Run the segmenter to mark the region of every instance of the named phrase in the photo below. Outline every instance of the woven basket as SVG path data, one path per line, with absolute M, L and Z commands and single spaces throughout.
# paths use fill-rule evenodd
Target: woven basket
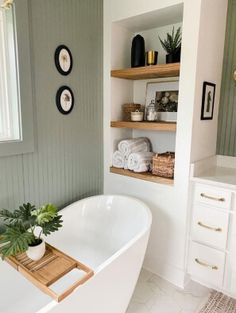
M 169 178 L 173 178 L 174 176 L 175 155 L 175 153 L 173 152 L 165 152 L 167 153 L 157 154 L 153 157 L 153 163 L 152 174 L 162 177 Z
M 123 104 L 122 108 L 123 118 L 124 121 L 131 121 L 131 112 L 136 112 L 134 111 L 138 110 L 140 111 L 142 107 L 141 104 L 129 103 L 125 103 L 127 104 Z

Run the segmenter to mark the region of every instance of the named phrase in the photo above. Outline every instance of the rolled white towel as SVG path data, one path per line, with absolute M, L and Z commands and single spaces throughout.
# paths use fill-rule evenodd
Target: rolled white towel
M 112 158 L 112 165 L 115 167 L 120 168 L 124 168 L 125 164 L 125 159 L 123 155 L 120 151 L 119 152 L 118 150 L 114 152 Z
M 128 158 L 128 168 L 129 170 L 133 170 L 135 172 L 147 172 L 150 170 L 152 162 L 152 159 L 155 153 L 151 152 L 138 152 L 136 153 L 131 153 Z
M 149 139 L 145 137 L 139 137 L 139 138 L 123 140 L 119 142 L 118 146 L 118 150 L 124 155 L 124 157 L 128 159 L 128 158 L 131 153 L 140 152 L 150 152 L 151 150 L 151 143 Z

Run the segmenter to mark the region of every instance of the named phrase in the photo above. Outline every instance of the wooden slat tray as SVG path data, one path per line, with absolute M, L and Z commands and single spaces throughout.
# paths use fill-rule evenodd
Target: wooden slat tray
M 51 297 L 58 302 L 62 301 L 64 299 L 73 292 L 74 289 L 85 282 L 94 275 L 93 270 L 78 261 L 74 259 L 52 246 L 46 243 L 46 252 L 43 258 L 38 261 L 33 261 L 27 257 L 26 253 L 20 254 L 14 257 L 10 257 L 5 259 L 6 261 L 18 271 L 27 279 L 31 282 L 42 291 Z M 72 285 L 65 290 L 60 294 L 58 294 L 49 288 L 52 284 L 56 282 L 65 275 L 74 269 L 77 269 L 84 272 L 84 275 Z

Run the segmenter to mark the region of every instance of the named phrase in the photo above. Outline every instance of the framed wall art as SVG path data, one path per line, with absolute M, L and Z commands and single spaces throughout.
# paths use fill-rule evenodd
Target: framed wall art
M 74 96 L 72 91 L 69 87 L 65 86 L 63 86 L 59 88 L 56 95 L 56 104 L 58 109 L 62 114 L 66 115 L 70 113 L 73 109 L 74 105 Z
M 157 120 L 162 121 L 173 121 L 173 122 L 177 120 L 178 103 L 179 85 L 179 81 L 171 81 L 169 82 L 161 82 L 147 83 L 146 92 L 145 116 L 145 119 L 148 120 L 147 115 L 149 108 L 155 104 L 155 109 L 157 117 Z
M 206 82 L 203 82 L 202 102 L 201 115 L 201 120 L 212 120 L 213 118 L 214 107 L 215 95 L 216 84 L 209 82 L 204 81 Z
M 59 45 L 55 51 L 55 53 L 54 58 L 56 67 L 59 73 L 63 75 L 67 75 L 71 72 L 73 65 L 73 61 L 71 52 L 68 47 L 64 45 Z

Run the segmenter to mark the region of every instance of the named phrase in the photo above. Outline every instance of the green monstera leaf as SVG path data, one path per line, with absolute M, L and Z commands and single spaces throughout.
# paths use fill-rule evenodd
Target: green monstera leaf
M 0 253 L 3 259 L 6 257 L 10 256 L 14 256 L 27 250 L 30 243 L 31 244 L 35 239 L 34 234 L 27 231 L 26 231 L 20 226 L 12 225 L 10 225 L 6 227 L 6 231 L 0 237 Z
M 26 230 L 31 227 L 29 226 L 34 224 L 35 218 L 31 214 L 32 211 L 35 210 L 35 206 L 33 206 L 29 203 L 21 205 L 18 209 L 13 212 L 11 212 L 9 211 L 4 209 L 0 210 L 0 216 L 7 225 L 18 225 L 23 226 Z
M 61 218 L 63 217 L 61 215 L 57 215 L 55 218 L 47 223 L 46 223 L 41 226 L 42 228 L 42 233 L 46 236 L 47 236 L 54 232 L 58 230 L 62 227 L 62 222 L 63 222 Z
M 38 226 L 41 226 L 47 223 L 48 223 L 54 219 L 57 215 L 57 209 L 54 205 L 50 204 L 46 204 L 48 205 L 42 206 L 42 207 L 31 212 L 31 215 L 36 217 L 36 222 Z

